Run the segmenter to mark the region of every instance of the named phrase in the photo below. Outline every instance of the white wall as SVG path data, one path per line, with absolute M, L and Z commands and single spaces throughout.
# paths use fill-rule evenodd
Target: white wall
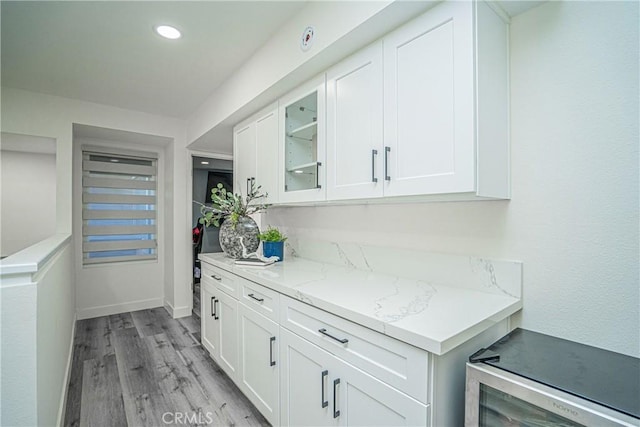
M 37 316 L 36 329 L 37 379 L 38 425 L 43 426 L 57 425 L 63 411 L 69 365 L 72 355 L 73 327 L 75 319 L 75 293 L 72 268 L 74 258 L 70 243 L 60 251 L 39 274 L 37 280 Z
M 300 235 L 327 240 L 349 241 L 524 261 L 524 309 L 516 321 L 526 328 L 635 356 L 640 356 L 639 211 L 639 193 L 638 6 L 638 2 L 550 2 L 514 18 L 511 27 L 511 69 L 512 201 L 284 208 L 271 209 L 267 214 L 267 223 L 294 228 Z
M 165 210 L 166 218 L 164 231 L 166 249 L 164 258 L 160 260 L 164 272 L 163 289 L 165 302 L 188 313 L 190 297 L 191 266 L 190 261 L 191 247 L 187 213 L 189 196 L 186 191 L 188 158 L 186 150 L 186 126 L 184 121 L 87 102 L 47 95 L 16 89 L 2 87 L 2 132 L 50 137 L 55 139 L 57 156 L 56 171 L 57 188 L 56 197 L 56 232 L 63 233 L 72 233 L 72 201 L 73 197 L 72 170 L 72 147 L 74 123 L 170 138 L 173 142 L 164 148 L 167 163 L 164 168 L 167 173 L 165 191 Z M 84 284 L 78 282 L 78 289 Z M 77 249 L 74 256 L 79 257 Z
M 63 410 L 64 398 L 72 353 L 73 327 L 75 316 L 75 293 L 73 276 L 71 239 L 69 234 L 56 234 L 0 262 L 0 318 L 0 395 L 1 399 L 0 424 L 10 426 L 42 426 L 59 425 Z
M 77 284 L 76 299 L 78 319 L 83 319 L 118 313 L 162 306 L 164 305 L 164 264 L 166 243 L 165 228 L 165 209 L 159 208 L 166 205 L 164 199 L 165 190 L 164 145 L 167 141 L 156 141 L 151 136 L 148 141 L 144 141 L 144 135 L 132 134 L 146 143 L 136 143 L 117 141 L 83 137 L 74 137 L 74 150 L 74 219 L 73 230 L 75 247 L 78 248 L 74 263 Z M 157 166 L 157 216 L 156 220 L 157 230 L 157 260 L 129 262 L 83 265 L 82 240 L 82 195 L 83 191 L 81 182 L 82 170 L 82 145 L 110 148 L 133 149 L 139 152 L 147 152 L 158 157 Z M 171 289 L 168 294 L 173 295 Z
M 1 182 L 0 248 L 2 257 L 8 256 L 54 234 L 56 229 L 56 161 L 55 154 L 33 153 L 13 151 L 8 151 L 3 149 L 1 153 Z

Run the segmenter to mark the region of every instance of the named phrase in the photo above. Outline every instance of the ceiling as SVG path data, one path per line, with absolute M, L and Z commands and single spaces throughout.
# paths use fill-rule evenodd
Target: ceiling
M 0 1 L 1 54 L 1 85 L 166 116 L 185 118 L 192 113 L 283 24 L 304 7 L 307 1 L 25 1 Z M 500 4 L 510 16 L 514 16 L 542 3 L 538 1 L 501 0 Z M 183 37 L 178 40 L 165 40 L 153 32 L 153 27 L 160 24 L 171 24 L 183 31 Z
M 160 115 L 184 118 L 192 112 L 285 22 L 304 6 L 304 1 L 43 1 L 3 1 L 1 5 L 1 84 L 5 86 L 83 100 Z M 174 25 L 182 31 L 183 37 L 177 40 L 166 40 L 153 33 L 153 27 L 160 24 Z

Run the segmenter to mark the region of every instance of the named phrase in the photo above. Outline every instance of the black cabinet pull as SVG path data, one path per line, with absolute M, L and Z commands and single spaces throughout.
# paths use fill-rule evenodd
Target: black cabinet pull
M 337 409 L 336 397 L 337 395 L 337 387 L 340 383 L 340 379 L 339 378 L 334 380 L 333 385 L 333 402 L 334 412 L 333 417 L 334 419 L 340 416 L 340 410 Z
M 375 160 L 378 153 L 378 150 L 376 149 L 372 149 L 372 153 L 371 157 L 372 161 L 372 182 L 377 184 L 378 180 L 375 173 Z
M 390 175 L 389 174 L 389 165 L 388 167 L 389 154 L 391 150 L 391 147 L 386 146 L 385 149 L 384 166 L 385 176 L 385 180 L 390 181 L 391 179 Z
M 276 364 L 276 363 L 273 359 L 273 343 L 275 342 L 276 338 L 277 337 L 273 336 L 270 339 L 270 366 L 275 366 Z
M 214 317 L 215 317 L 215 309 L 214 298 L 216 298 L 212 296 L 211 299 L 210 304 L 211 312 L 211 316 Z
M 319 182 L 319 169 L 322 164 L 321 162 L 317 162 L 316 169 L 316 188 L 319 189 L 321 188 L 321 186 Z
M 249 178 L 247 178 L 247 182 L 246 186 L 247 192 L 247 196 L 250 192 L 250 185 L 251 179 Z
M 248 298 L 249 297 L 255 300 L 255 301 L 262 302 L 264 301 L 264 299 L 255 297 L 253 293 L 252 294 L 248 294 Z
M 219 316 L 217 312 L 217 305 L 219 301 L 218 299 L 214 299 L 213 306 L 214 307 L 213 314 L 214 320 L 218 320 L 219 318 Z
M 344 344 L 348 343 L 348 339 L 345 338 L 341 339 L 334 336 L 328 333 L 327 334 L 326 328 L 321 328 L 323 329 L 319 329 L 318 332 L 341 343 L 342 344 Z
M 328 375 L 328 370 L 324 370 L 321 374 L 321 407 L 323 408 L 328 407 L 329 403 L 325 398 L 325 379 Z
M 211 275 L 212 278 L 218 281 L 220 281 L 223 279 L 219 276 L 215 275 Z

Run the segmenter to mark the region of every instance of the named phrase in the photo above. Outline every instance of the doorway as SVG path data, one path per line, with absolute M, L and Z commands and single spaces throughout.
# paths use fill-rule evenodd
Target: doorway
M 200 204 L 211 206 L 211 189 L 216 187 L 220 182 L 229 192 L 233 191 L 233 162 L 229 160 L 192 155 L 192 212 L 193 262 L 193 314 L 200 317 L 200 277 L 201 273 L 198 253 L 222 252 L 219 242 L 219 228 L 213 225 L 206 227 L 198 222 L 201 217 Z

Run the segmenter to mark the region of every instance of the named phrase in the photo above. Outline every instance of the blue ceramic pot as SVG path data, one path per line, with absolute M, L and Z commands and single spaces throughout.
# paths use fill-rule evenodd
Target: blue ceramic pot
M 262 241 L 263 249 L 263 253 L 264 257 L 268 257 L 275 256 L 279 257 L 278 261 L 282 261 L 284 256 L 284 241 L 276 242 L 272 242 Z

